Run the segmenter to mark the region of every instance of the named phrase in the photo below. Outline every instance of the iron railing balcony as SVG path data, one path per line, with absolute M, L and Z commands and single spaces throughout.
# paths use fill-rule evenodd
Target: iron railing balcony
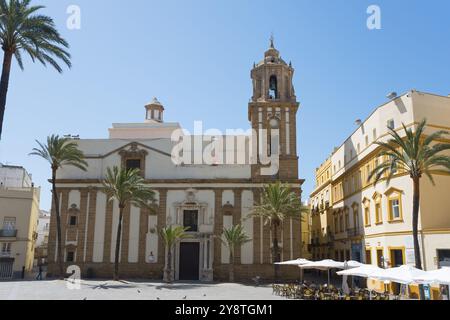
M 17 235 L 17 230 L 13 229 L 0 229 L 0 238 L 15 238 Z

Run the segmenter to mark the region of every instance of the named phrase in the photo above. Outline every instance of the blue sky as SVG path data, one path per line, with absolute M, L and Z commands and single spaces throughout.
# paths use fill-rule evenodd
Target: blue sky
M 353 131 L 355 119 L 367 117 L 375 107 L 386 101 L 385 95 L 392 91 L 402 92 L 413 89 L 445 95 L 450 94 L 450 18 L 450 1 L 365 0 L 229 1 L 151 1 L 71 0 L 43 1 L 33 1 L 48 7 L 42 12 L 53 17 L 61 32 L 71 45 L 73 68 L 62 75 L 27 60 L 25 72 L 21 72 L 15 63 L 12 71 L 3 138 L 0 142 L 0 162 L 25 166 L 32 173 L 35 182 L 43 187 L 41 207 L 49 210 L 51 197 L 47 180 L 50 175 L 49 166 L 42 160 L 28 156 L 37 139 L 44 140 L 48 134 L 80 134 L 82 138 L 106 138 L 112 122 L 140 122 L 144 115 L 144 105 L 156 95 L 166 108 L 165 121 L 176 121 L 191 130 L 195 120 L 204 120 L 204 128 L 248 128 L 247 104 L 251 96 L 250 70 L 254 62 L 261 60 L 271 33 L 275 35 L 275 45 L 285 60 L 291 60 L 296 71 L 294 83 L 301 106 L 297 120 L 300 176 L 305 179 L 303 199 L 306 200 L 314 185 L 314 169 Z M 370 30 L 366 27 L 367 7 L 372 4 L 380 5 L 382 15 L 382 30 Z M 66 9 L 73 3 L 81 8 L 81 30 L 68 30 Z

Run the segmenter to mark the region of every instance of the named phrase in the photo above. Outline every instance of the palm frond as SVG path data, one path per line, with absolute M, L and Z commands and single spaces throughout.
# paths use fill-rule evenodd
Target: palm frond
M 45 8 L 43 5 L 32 6 L 30 0 L 12 0 L 10 1 L 0 1 L 0 43 L 4 51 L 14 55 L 20 68 L 23 69 L 24 65 L 21 53 L 26 52 L 30 57 L 33 62 L 37 60 L 44 65 L 49 64 L 59 72 L 62 72 L 62 68 L 57 60 L 61 60 L 66 66 L 71 67 L 70 55 L 65 49 L 69 48 L 69 44 L 59 33 L 52 18 L 37 12 Z
M 73 142 L 66 138 L 62 138 L 57 135 L 52 135 L 48 137 L 46 144 L 36 141 L 39 146 L 38 148 L 33 148 L 32 151 L 29 155 L 37 156 L 42 158 L 46 160 L 54 169 L 58 169 L 64 166 L 72 166 L 84 171 L 87 171 L 88 163 L 84 159 L 84 154 L 78 147 L 77 143 Z
M 392 138 L 387 142 L 376 142 L 381 148 L 379 155 L 388 157 L 389 160 L 377 166 L 370 174 L 369 179 L 375 176 L 375 184 L 387 173 L 387 183 L 389 184 L 393 176 L 395 169 L 402 169 L 413 178 L 419 178 L 424 174 L 434 183 L 432 176 L 433 172 L 438 168 L 450 171 L 450 157 L 441 154 L 443 151 L 450 150 L 450 144 L 446 143 L 439 143 L 431 145 L 435 141 L 442 138 L 442 136 L 448 134 L 446 131 L 437 131 L 425 137 L 426 119 L 420 122 L 415 131 L 402 124 L 405 135 L 404 139 L 394 130 L 388 130 Z
M 284 185 L 279 182 L 268 185 L 263 188 L 261 202 L 253 207 L 251 214 L 251 216 L 261 217 L 266 225 L 269 224 L 279 224 L 287 218 L 302 219 L 302 215 L 310 209 L 305 206 L 303 206 L 298 196 L 291 189 L 288 185 Z
M 222 234 L 223 238 L 219 237 L 219 238 L 229 249 L 233 251 L 235 247 L 239 247 L 248 242 L 252 241 L 245 232 L 242 225 L 238 224 L 231 227 L 227 229 L 225 227 Z
M 120 206 L 133 205 L 140 208 L 151 208 L 151 207 L 155 200 L 155 193 L 140 175 L 138 169 L 129 170 L 115 166 L 112 168 L 108 167 L 107 169 L 106 176 L 103 182 L 103 191 L 108 197 L 109 201 L 117 200 Z

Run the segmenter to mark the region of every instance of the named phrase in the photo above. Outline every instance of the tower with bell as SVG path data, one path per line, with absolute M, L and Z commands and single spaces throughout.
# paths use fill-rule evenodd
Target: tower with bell
M 269 49 L 265 52 L 263 60 L 255 64 L 251 72 L 251 77 L 253 85 L 253 95 L 248 107 L 248 114 L 253 130 L 257 132 L 258 148 L 258 163 L 252 165 L 252 180 L 257 181 L 264 181 L 278 179 L 285 181 L 291 181 L 298 180 L 298 163 L 296 133 L 296 116 L 300 105 L 297 101 L 293 84 L 294 69 L 291 63 L 286 63 L 281 57 L 279 52 L 274 45 L 274 39 L 272 34 Z M 275 174 L 265 175 L 261 170 L 267 166 L 261 159 L 261 151 L 263 156 L 270 156 L 276 153 L 279 155 L 279 167 Z M 275 129 L 278 135 L 277 144 L 272 140 Z

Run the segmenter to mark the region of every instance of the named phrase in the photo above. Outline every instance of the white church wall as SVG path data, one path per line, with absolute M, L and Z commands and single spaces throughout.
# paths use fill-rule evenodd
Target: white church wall
M 222 194 L 222 206 L 223 206 L 228 203 L 232 205 L 233 206 L 235 205 L 234 200 L 234 192 L 231 190 L 224 190 Z
M 227 246 L 222 242 L 221 247 L 221 263 L 223 264 L 227 264 L 230 262 L 229 255 L 229 250 Z M 224 229 L 228 229 L 232 227 L 233 223 L 233 221 L 232 216 L 228 216 L 223 216 L 223 225 Z M 223 236 L 222 235 L 222 239 L 225 240 Z
M 128 262 L 133 263 L 138 263 L 139 242 L 140 212 L 140 208 L 134 207 L 136 206 L 131 206 L 130 213 L 129 234 L 128 257 Z
M 97 192 L 96 207 L 94 233 L 93 258 L 93 262 L 103 262 L 104 242 L 105 227 L 106 209 L 106 195 L 101 192 Z
M 249 238 L 253 238 L 253 220 L 254 218 L 250 216 L 250 213 L 254 203 L 253 191 L 244 190 L 242 193 L 242 209 L 241 213 L 243 230 Z M 241 264 L 253 264 L 253 240 L 248 242 L 241 246 Z

